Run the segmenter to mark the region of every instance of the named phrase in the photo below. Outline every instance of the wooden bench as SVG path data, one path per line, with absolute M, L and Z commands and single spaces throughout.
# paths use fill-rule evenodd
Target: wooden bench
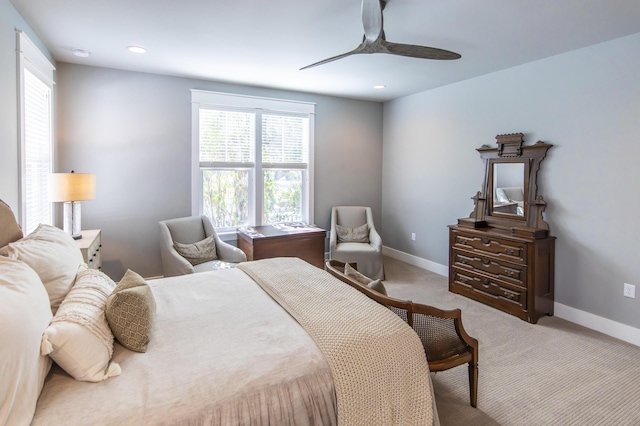
M 415 303 L 386 296 L 369 288 L 357 281 L 344 274 L 345 263 L 330 259 L 326 264 L 326 270 L 334 276 L 355 288 L 377 302 L 383 304 L 400 316 L 419 336 L 424 348 L 430 370 L 435 373 L 468 363 L 468 368 L 471 406 L 477 407 L 478 367 L 478 341 L 467 334 L 463 327 L 460 309 L 448 310 L 442 310 L 431 306 Z

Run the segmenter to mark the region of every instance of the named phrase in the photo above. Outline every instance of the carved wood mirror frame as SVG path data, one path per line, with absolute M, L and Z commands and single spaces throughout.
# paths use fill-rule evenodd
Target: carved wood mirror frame
M 548 149 L 553 145 L 540 141 L 531 146 L 523 146 L 525 136 L 521 133 L 496 135 L 497 147 L 492 147 L 484 145 L 477 149 L 485 163 L 485 173 L 482 191 L 478 192 L 474 199 L 475 207 L 468 219 L 459 219 L 459 225 L 480 228 L 489 226 L 504 229 L 510 229 L 512 233 L 534 236 L 538 238 L 547 236 L 549 232 L 549 226 L 544 220 L 542 215 L 547 203 L 537 193 L 537 176 L 540 168 L 540 164 L 545 157 Z M 496 164 L 513 164 L 520 163 L 524 165 L 523 188 L 523 215 L 501 213 L 494 208 L 494 168 Z

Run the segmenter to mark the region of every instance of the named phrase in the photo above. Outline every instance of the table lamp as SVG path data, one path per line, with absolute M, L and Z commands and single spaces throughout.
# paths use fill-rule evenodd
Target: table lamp
M 54 173 L 50 175 L 49 187 L 50 189 L 50 198 L 52 202 L 64 202 L 63 217 L 63 230 L 71 235 L 73 239 L 78 239 L 82 238 L 81 231 L 81 206 L 79 201 L 90 200 L 95 199 L 95 175 L 86 173 L 75 173 L 72 169 L 71 173 Z

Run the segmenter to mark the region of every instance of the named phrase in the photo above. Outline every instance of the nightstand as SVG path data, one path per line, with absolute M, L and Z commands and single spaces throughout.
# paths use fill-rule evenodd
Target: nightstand
M 92 269 L 101 269 L 101 230 L 81 230 L 82 238 L 77 240 L 76 242 L 82 253 L 85 263 Z

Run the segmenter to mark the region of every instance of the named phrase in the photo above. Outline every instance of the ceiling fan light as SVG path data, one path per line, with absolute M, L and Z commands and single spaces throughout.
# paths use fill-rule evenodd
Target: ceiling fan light
M 140 54 L 146 53 L 148 51 L 144 48 L 139 46 L 128 46 L 127 49 L 128 50 L 133 53 Z

